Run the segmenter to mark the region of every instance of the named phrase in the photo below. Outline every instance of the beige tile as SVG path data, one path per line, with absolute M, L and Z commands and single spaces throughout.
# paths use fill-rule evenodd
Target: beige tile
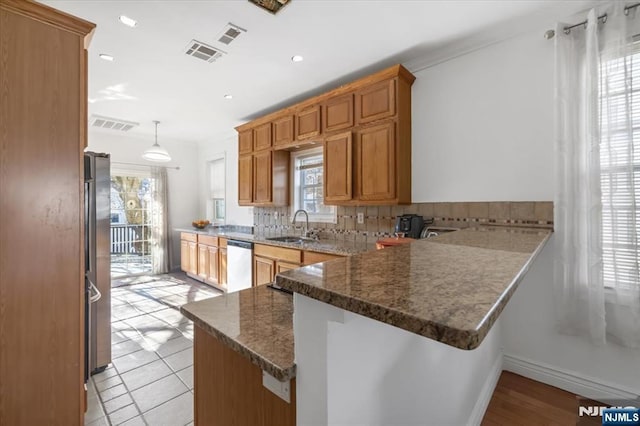
M 498 220 L 501 219 L 509 219 L 511 214 L 510 209 L 510 202 L 489 202 L 489 218 Z
M 410 204 L 412 205 L 408 205 L 404 206 L 404 214 L 418 214 L 419 212 L 419 208 L 418 204 Z
M 418 205 L 418 210 L 419 214 L 423 216 L 425 218 L 432 218 L 434 215 L 434 203 L 421 203 L 419 204 Z
M 390 217 L 391 215 L 391 207 L 389 206 L 382 206 L 378 207 L 378 216 L 379 218 Z
M 346 219 L 345 217 L 345 222 L 344 229 L 349 230 L 355 230 L 355 227 L 356 221 L 355 217 L 347 217 Z
M 355 217 L 356 212 L 356 208 L 352 206 L 348 206 L 346 207 L 345 208 L 345 215 Z
M 379 228 L 379 232 L 385 232 L 391 234 L 393 234 L 395 226 L 395 220 L 389 219 L 381 219 L 378 224 Z
M 535 220 L 542 221 L 554 221 L 553 213 L 554 207 L 552 202 L 535 202 L 534 209 Z
M 534 202 L 512 202 L 510 205 L 510 218 L 514 220 L 535 220 Z
M 489 202 L 470 202 L 469 205 L 469 218 L 489 218 Z
M 434 208 L 434 215 L 435 217 L 444 218 L 450 218 L 452 214 L 451 207 L 451 203 L 435 203 Z
M 376 206 L 367 206 L 366 209 L 366 216 L 373 217 L 378 217 L 379 213 L 379 208 Z
M 451 214 L 453 218 L 468 218 L 469 216 L 469 203 L 463 202 L 453 202 L 455 203 L 451 203 Z
M 391 216 L 395 218 L 404 214 L 404 206 L 391 206 Z
M 365 220 L 366 230 L 369 232 L 377 232 L 379 228 L 379 221 L 377 218 L 373 218 L 367 217 Z

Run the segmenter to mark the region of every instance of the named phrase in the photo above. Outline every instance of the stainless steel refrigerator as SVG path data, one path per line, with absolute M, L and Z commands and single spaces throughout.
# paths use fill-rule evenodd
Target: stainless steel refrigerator
M 110 229 L 110 154 L 86 152 L 84 157 L 85 163 L 85 314 L 85 381 L 92 374 L 103 371 L 111 361 L 111 326 Z

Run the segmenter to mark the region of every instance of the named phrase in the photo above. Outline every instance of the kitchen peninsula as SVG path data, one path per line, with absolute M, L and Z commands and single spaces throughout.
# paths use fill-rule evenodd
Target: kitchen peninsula
M 292 322 L 262 320 L 245 321 L 245 328 L 228 330 L 225 313 L 229 305 L 237 317 L 256 314 L 259 309 L 275 307 L 273 315 L 288 311 L 291 296 L 263 287 L 251 288 L 241 292 L 182 306 L 182 312 L 197 323 L 195 368 L 196 422 L 202 425 L 203 418 L 209 419 L 206 403 L 220 397 L 204 382 L 226 383 L 228 373 L 215 375 L 202 365 L 202 342 L 211 340 L 245 358 L 246 363 L 287 384 L 295 372 L 295 381 L 289 388 L 289 406 L 284 406 L 289 415 L 294 412 L 298 424 L 401 423 L 467 424 L 481 420 L 501 368 L 499 316 L 534 258 L 548 240 L 551 230 L 505 227 L 476 227 L 389 249 L 369 252 L 285 272 L 277 276 L 277 284 L 294 292 Z M 294 353 L 295 367 L 290 357 L 275 371 L 272 367 L 274 355 L 255 342 L 243 343 L 245 336 L 260 336 L 267 341 L 274 339 L 271 333 L 256 333 L 259 326 L 278 333 L 278 355 Z M 272 303 L 232 304 L 232 300 L 258 300 L 266 295 L 285 303 L 282 310 Z M 276 424 L 273 416 L 264 416 L 259 424 Z M 261 386 L 255 374 L 251 386 Z M 236 377 L 232 381 L 243 383 L 244 378 Z M 204 370 L 210 375 L 201 377 Z

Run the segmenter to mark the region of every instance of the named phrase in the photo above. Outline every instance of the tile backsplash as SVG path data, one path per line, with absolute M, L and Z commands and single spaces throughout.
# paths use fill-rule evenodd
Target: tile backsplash
M 402 206 L 380 206 L 354 207 L 337 206 L 337 223 L 324 223 L 310 222 L 310 229 L 319 234 L 320 238 L 350 241 L 374 242 L 379 238 L 393 236 L 396 217 L 405 214 L 418 214 L 425 218 L 434 218 L 433 226 L 464 228 L 476 225 L 517 226 L 553 228 L 553 202 L 448 202 L 446 203 L 419 203 Z M 256 233 L 280 231 L 284 233 L 299 234 L 303 229 L 300 221 L 295 227 L 291 225 L 292 212 L 290 207 L 272 208 L 254 207 L 254 227 Z M 364 213 L 364 224 L 357 224 L 357 213 Z M 298 217 L 303 220 L 303 216 Z

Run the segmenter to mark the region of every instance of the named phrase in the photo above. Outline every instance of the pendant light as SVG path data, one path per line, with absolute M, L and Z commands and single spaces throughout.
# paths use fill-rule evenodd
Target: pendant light
M 154 120 L 155 126 L 155 143 L 150 148 L 146 150 L 142 156 L 144 160 L 155 162 L 168 162 L 172 160 L 167 150 L 163 148 L 158 144 L 157 137 L 157 130 L 159 121 Z

